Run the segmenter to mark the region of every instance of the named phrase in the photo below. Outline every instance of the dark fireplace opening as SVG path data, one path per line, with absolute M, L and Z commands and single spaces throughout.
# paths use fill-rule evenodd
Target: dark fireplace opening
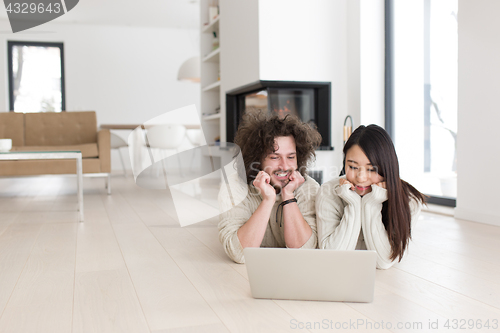
M 288 114 L 292 114 L 299 117 L 303 121 L 317 127 L 322 137 L 321 150 L 333 150 L 331 143 L 331 117 L 330 113 L 331 105 L 330 94 L 331 90 L 331 86 L 330 82 L 310 82 L 288 81 L 257 81 L 257 82 L 232 90 L 226 93 L 226 133 L 228 142 L 233 142 L 235 134 L 246 108 L 250 107 L 254 107 L 270 113 L 277 114 L 284 117 Z

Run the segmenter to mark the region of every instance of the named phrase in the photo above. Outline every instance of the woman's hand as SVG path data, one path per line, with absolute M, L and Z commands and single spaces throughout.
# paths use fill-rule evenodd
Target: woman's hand
M 380 182 L 373 185 L 375 185 L 385 189 L 387 188 L 386 186 L 386 182 L 384 181 L 382 182 Z
M 340 178 L 339 181 L 340 186 L 342 186 L 346 184 L 349 184 L 350 186 L 350 190 L 355 190 L 355 188 L 353 184 L 347 180 L 343 178 Z
M 274 187 L 270 184 L 270 175 L 268 174 L 264 171 L 260 171 L 257 175 L 256 179 L 253 181 L 253 185 L 259 190 L 259 192 L 262 196 L 263 200 L 268 200 L 275 201 L 276 197 L 276 191 Z

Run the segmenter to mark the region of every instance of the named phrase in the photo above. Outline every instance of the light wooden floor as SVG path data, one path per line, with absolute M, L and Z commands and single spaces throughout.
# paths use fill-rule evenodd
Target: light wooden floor
M 375 301 L 369 304 L 322 302 L 256 300 L 251 297 L 245 266 L 232 263 L 225 255 L 217 237 L 216 220 L 181 228 L 170 217 L 165 192 L 137 188 L 132 179 L 115 176 L 113 180 L 113 195 L 106 196 L 102 179 L 84 179 L 85 223 L 77 223 L 75 178 L 51 177 L 0 179 L 0 332 L 43 333 L 72 332 L 134 332 L 318 332 L 335 331 L 358 332 L 500 332 L 500 228 L 458 220 L 446 216 L 423 213 L 415 231 L 408 258 L 389 270 L 377 271 Z M 479 329 L 479 323 L 491 327 Z M 449 329 L 444 327 L 448 319 Z

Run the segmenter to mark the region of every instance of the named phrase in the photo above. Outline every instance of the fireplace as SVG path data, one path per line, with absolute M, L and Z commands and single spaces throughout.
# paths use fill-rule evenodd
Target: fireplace
M 330 82 L 310 82 L 288 81 L 257 81 L 257 82 L 232 90 L 226 93 L 226 133 L 228 142 L 233 142 L 236 131 L 243 115 L 247 107 L 255 107 L 271 113 L 276 113 L 283 117 L 288 114 L 292 114 L 298 116 L 302 121 L 316 126 L 322 137 L 321 150 L 333 150 L 331 143 L 331 119 L 330 115 L 331 103 L 330 97 L 331 87 Z

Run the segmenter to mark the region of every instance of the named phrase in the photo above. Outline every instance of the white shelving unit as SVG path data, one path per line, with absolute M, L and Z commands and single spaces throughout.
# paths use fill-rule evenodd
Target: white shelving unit
M 219 56 L 220 52 L 220 47 L 215 50 L 211 52 L 202 59 L 202 62 L 217 62 L 217 64 L 220 60 Z
M 219 90 L 220 88 L 221 83 L 220 80 L 218 81 L 213 83 L 208 85 L 208 86 L 202 88 L 202 92 L 208 92 L 214 90 Z
M 201 62 L 200 66 L 201 72 L 201 104 L 202 124 L 207 143 L 212 143 L 219 139 L 220 141 L 221 125 L 221 116 L 220 111 L 223 98 L 221 91 L 220 64 L 221 50 L 220 46 L 214 45 L 214 33 L 219 39 L 219 30 L 220 16 L 218 10 L 209 7 L 214 7 L 218 8 L 218 0 L 200 0 L 200 42 Z M 209 18 L 209 12 L 216 13 L 216 17 Z M 218 109 L 219 113 L 214 114 Z M 202 114 L 210 114 L 205 116 Z
M 219 16 L 209 24 L 202 27 L 202 33 L 207 33 L 205 32 L 211 33 L 213 28 L 215 27 L 218 29 L 219 22 L 220 16 Z M 207 6 L 206 17 L 207 19 L 208 17 L 208 8 Z M 203 20 L 205 18 L 202 18 L 202 22 Z M 202 24 L 204 24 L 203 21 Z
M 220 113 L 216 113 L 218 114 L 215 114 L 204 116 L 203 115 L 202 120 L 206 121 L 219 120 L 221 118 L 221 114 Z

